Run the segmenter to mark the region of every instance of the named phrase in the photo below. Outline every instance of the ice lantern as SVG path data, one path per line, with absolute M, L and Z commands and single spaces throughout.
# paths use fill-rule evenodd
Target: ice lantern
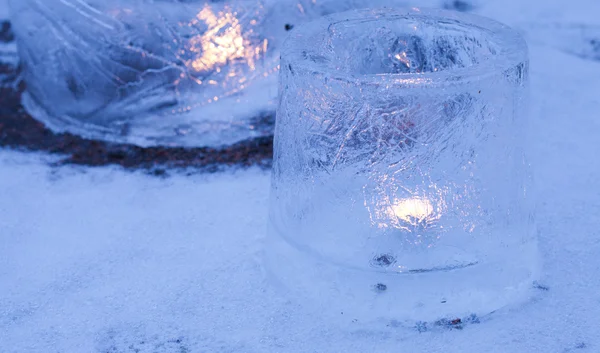
M 55 131 L 66 131 L 92 138 L 143 145 L 220 146 L 255 137 L 272 135 L 276 102 L 279 53 L 283 38 L 300 23 L 330 13 L 377 4 L 398 3 L 397 0 L 225 0 L 10 0 L 14 28 L 16 32 L 24 79 L 27 85 L 23 101 L 29 113 Z
M 27 89 L 24 99 L 27 110 L 55 131 L 68 131 L 88 137 L 144 145 L 222 145 L 272 133 L 273 117 L 268 114 L 276 96 L 276 79 L 278 68 L 278 42 L 286 28 L 277 20 L 264 21 L 270 14 L 261 1 L 249 0 L 214 2 L 210 1 L 146 0 L 11 0 L 13 18 Z
M 524 153 L 524 128 L 528 67 L 527 46 L 521 36 L 504 25 L 488 19 L 466 14 L 417 8 L 406 10 L 361 10 L 332 15 L 306 25 L 293 32 L 282 48 L 278 111 L 276 123 L 268 241 L 265 256 L 269 276 L 299 300 L 321 305 L 324 312 L 348 314 L 347 318 L 427 320 L 482 315 L 528 298 L 537 272 L 538 261 L 528 166 Z

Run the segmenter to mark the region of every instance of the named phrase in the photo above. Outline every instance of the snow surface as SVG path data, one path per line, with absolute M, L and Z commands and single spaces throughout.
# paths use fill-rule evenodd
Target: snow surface
M 9 17 L 9 10 L 8 1 L 10 0 L 0 0 L 0 17 L 1 19 L 5 19 Z
M 53 157 L 0 149 L 0 352 L 411 352 L 600 352 L 600 157 L 600 118 L 600 58 L 582 54 L 594 49 L 580 36 L 584 34 L 600 39 L 600 32 L 592 26 L 600 24 L 600 3 L 595 0 L 562 1 L 476 1 L 475 12 L 502 20 L 523 30 L 530 42 L 531 68 L 531 92 L 530 147 L 537 187 L 539 236 L 544 265 L 539 296 L 524 306 L 502 310 L 460 330 L 432 326 L 426 331 L 400 325 L 363 325 L 349 317 L 337 320 L 285 301 L 264 281 L 259 256 L 265 236 L 269 173 L 254 168 L 209 175 L 175 175 L 165 179 L 113 168 L 51 167 Z M 585 32 L 572 31 L 587 25 Z

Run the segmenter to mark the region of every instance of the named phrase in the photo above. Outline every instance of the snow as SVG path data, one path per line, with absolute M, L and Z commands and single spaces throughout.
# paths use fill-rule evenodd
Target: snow
M 2 286 L 0 297 L 0 351 L 35 351 L 44 347 L 55 347 L 58 351 L 73 352 L 109 351 L 111 331 L 118 331 L 117 336 L 128 335 L 134 326 L 146 325 L 148 330 L 175 331 L 165 339 L 176 339 L 183 334 L 187 340 L 206 335 L 208 339 L 241 341 L 246 345 L 254 339 L 242 331 L 256 323 L 257 316 L 243 314 L 252 308 L 257 314 L 262 305 L 257 255 L 266 220 L 257 210 L 265 210 L 269 180 L 267 171 L 252 170 L 230 174 L 189 177 L 177 176 L 164 180 L 108 168 L 91 170 L 79 169 L 51 169 L 40 163 L 43 159 L 3 150 L 1 159 L 0 222 L 0 282 Z M 233 332 L 218 338 L 218 333 L 239 329 L 238 338 Z M 176 327 L 177 322 L 190 332 L 185 334 Z
M 1 19 L 5 19 L 9 17 L 9 10 L 8 1 L 10 0 L 0 0 L 0 17 Z
M 521 2 L 522 1 L 477 1 L 476 12 L 496 18 L 522 29 L 530 40 L 531 84 L 530 154 L 537 184 L 539 238 L 544 264 L 539 295 L 526 305 L 503 309 L 460 330 L 429 326 L 427 330 L 391 323 L 364 325 L 349 318 L 336 319 L 285 300 L 264 281 L 260 254 L 265 236 L 269 173 L 258 169 L 230 170 L 219 174 L 186 176 L 182 173 L 164 179 L 114 168 L 52 167 L 51 156 L 0 149 L 0 352 L 436 352 L 600 352 L 598 321 L 600 314 L 600 201 L 598 148 L 600 99 L 600 61 L 579 55 L 585 41 L 557 40 L 557 35 L 577 25 L 600 25 L 597 16 L 600 4 L 594 0 Z M 544 28 L 551 28 L 553 34 L 544 36 Z

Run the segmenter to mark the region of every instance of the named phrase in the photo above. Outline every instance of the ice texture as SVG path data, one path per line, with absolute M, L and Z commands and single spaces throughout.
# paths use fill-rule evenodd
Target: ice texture
M 532 201 L 529 195 L 529 167 L 523 151 L 524 107 L 528 76 L 527 46 L 522 38 L 508 27 L 487 19 L 436 10 L 387 10 L 357 11 L 334 15 L 294 31 L 284 46 L 281 59 L 280 100 L 277 116 L 272 194 L 270 209 L 270 244 L 266 254 L 274 277 L 301 297 L 312 298 L 327 308 L 356 313 L 361 318 L 402 317 L 414 320 L 433 320 L 448 316 L 465 317 L 473 312 L 480 315 L 528 298 L 538 269 Z M 386 288 L 386 295 L 373 295 L 374 288 Z
M 17 37 L 27 91 L 25 98 L 26 107 L 37 118 L 56 131 L 69 131 L 88 137 L 145 145 L 219 146 L 254 137 L 272 134 L 276 95 L 276 79 L 279 66 L 279 48 L 284 37 L 300 23 L 330 13 L 351 8 L 390 3 L 389 0 L 368 1 L 250 0 L 211 1 L 146 0 L 12 0 L 12 19 Z
M 277 71 L 277 59 L 269 48 L 277 44 L 262 26 L 265 15 L 258 1 L 209 2 L 147 1 L 133 0 L 123 1 L 109 0 L 59 1 L 17 0 L 12 2 L 13 17 L 27 88 L 26 104 L 34 115 L 56 130 L 67 130 L 91 137 L 124 141 L 145 145 L 159 144 L 216 145 L 265 133 L 252 130 L 253 121 L 240 119 L 230 107 L 237 102 L 259 99 L 264 104 L 257 109 L 264 109 L 272 95 L 268 91 L 260 90 L 259 97 L 239 96 L 248 87 L 255 89 Z M 260 111 L 247 112 L 254 118 L 264 112 Z M 220 100 L 224 101 L 217 108 L 212 105 Z M 245 130 L 244 136 L 239 136 L 240 129 Z

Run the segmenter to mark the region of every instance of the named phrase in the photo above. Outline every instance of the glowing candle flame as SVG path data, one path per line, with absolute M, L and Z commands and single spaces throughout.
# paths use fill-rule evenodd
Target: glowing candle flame
M 244 38 L 241 24 L 235 13 L 230 10 L 219 12 L 217 16 L 210 6 L 206 5 L 196 16 L 197 19 L 204 22 L 209 28 L 203 33 L 195 36 L 190 40 L 190 51 L 200 54 L 200 56 L 190 61 L 187 65 L 198 72 L 211 70 L 234 60 L 243 59 L 251 70 L 255 70 L 255 59 L 266 51 L 268 42 L 265 40 L 258 46 L 251 45 L 250 41 Z
M 433 206 L 429 200 L 424 198 L 407 198 L 399 201 L 391 207 L 394 216 L 407 223 L 414 226 L 436 219 L 435 211 Z

